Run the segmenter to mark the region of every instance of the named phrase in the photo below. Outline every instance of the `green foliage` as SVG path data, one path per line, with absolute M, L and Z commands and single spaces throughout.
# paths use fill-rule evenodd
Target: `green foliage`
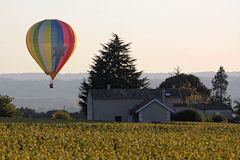
M 231 105 L 231 101 L 230 96 L 227 96 L 227 92 L 226 94 L 228 83 L 227 79 L 228 75 L 226 74 L 224 69 L 221 65 L 218 71 L 214 77 L 211 82 L 212 82 L 212 98 L 211 96 L 212 103 L 218 103 L 222 104 Z
M 13 98 L 10 97 L 6 95 L 4 96 L 0 95 L 0 117 L 16 117 L 21 116 L 21 112 L 18 111 L 20 110 L 17 110 L 15 106 L 11 103 L 13 99 Z
M 125 89 L 134 88 L 143 88 L 148 86 L 147 78 L 141 78 L 142 71 L 137 71 L 135 62 L 136 60 L 129 55 L 130 49 L 130 43 L 126 43 L 117 36 L 119 35 L 113 34 L 113 38 L 106 44 L 102 44 L 103 49 L 99 51 L 101 55 L 96 55 L 93 59 L 93 63 L 90 67 L 89 75 L 88 79 L 83 81 L 79 89 L 80 93 L 78 97 L 80 97 L 79 104 L 84 112 L 87 113 L 87 97 L 89 89 L 106 89 L 108 84 L 113 88 L 127 88 Z
M 184 102 L 184 103 L 189 104 L 196 104 L 194 103 L 198 102 L 202 104 L 208 104 L 210 101 L 210 97 L 205 97 L 197 94 L 193 94 L 187 97 L 186 98 Z
M 82 83 L 81 84 L 80 89 L 79 87 L 80 92 L 78 96 L 79 97 L 79 101 L 78 103 L 81 108 L 81 112 L 85 112 L 83 113 L 87 114 L 87 100 L 88 92 L 90 88 L 89 82 L 87 83 L 85 79 L 84 79 Z
M 57 119 L 70 120 L 71 118 L 71 116 L 69 115 L 70 114 L 62 110 L 60 110 L 52 114 L 52 119 Z
M 125 123 L 52 123 L 40 123 L 23 122 L 25 123 L 2 122 L 0 117 L 0 159 L 50 159 L 100 159 L 104 160 L 109 159 L 158 159 L 192 159 L 196 160 L 209 159 L 239 159 L 240 155 L 240 126 L 236 124 L 222 123 L 195 123 L 184 122 L 160 124 Z
M 191 108 L 186 108 L 188 109 L 184 109 L 184 110 L 179 112 L 174 115 L 174 120 L 179 121 L 192 121 L 201 122 L 205 121 L 205 117 L 203 113 L 201 111 Z
M 225 116 L 221 114 L 213 114 L 211 116 L 210 114 L 207 118 L 207 121 L 210 122 L 228 122 L 227 118 Z
M 37 114 L 36 113 L 34 109 L 29 108 L 25 107 L 26 108 L 22 107 L 19 109 L 18 110 L 22 113 L 22 117 L 25 118 L 32 118 L 36 117 Z
M 190 75 L 182 73 L 179 73 L 179 70 L 175 75 L 171 76 L 161 83 L 159 87 L 163 89 L 166 88 L 172 88 L 172 86 L 174 86 L 179 89 L 182 95 L 183 101 L 184 103 L 186 99 L 186 98 L 192 95 L 196 95 L 206 98 L 204 99 L 208 99 L 210 96 L 210 90 L 201 82 L 199 78 L 195 76 L 190 74 Z
M 235 118 L 240 119 L 240 100 L 236 100 L 234 101 L 235 105 L 233 108 L 233 114 L 235 114 Z

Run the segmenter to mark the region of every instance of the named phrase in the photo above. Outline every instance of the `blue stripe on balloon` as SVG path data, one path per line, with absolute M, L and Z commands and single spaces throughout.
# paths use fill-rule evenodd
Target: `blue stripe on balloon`
M 55 20 L 51 20 L 51 49 L 52 65 L 52 72 L 55 72 L 56 56 L 54 56 L 55 51 L 56 50 L 53 50 L 57 48 L 58 38 L 57 25 L 57 21 Z
M 62 28 L 59 22 L 57 20 L 56 22 L 56 26 L 58 35 L 57 40 L 57 45 L 61 48 L 63 48 L 63 53 L 64 51 L 64 37 Z M 56 71 L 58 64 L 60 60 L 61 56 L 56 56 L 56 59 L 54 71 Z

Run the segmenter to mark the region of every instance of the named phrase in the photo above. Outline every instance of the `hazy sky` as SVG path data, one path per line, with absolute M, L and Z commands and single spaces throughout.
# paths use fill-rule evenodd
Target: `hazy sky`
M 36 22 L 46 19 L 57 19 L 65 21 L 73 27 L 76 32 L 78 39 L 77 48 L 71 58 L 59 73 L 74 73 L 85 72 L 88 70 L 94 56 L 101 48 L 100 43 L 107 43 L 112 33 L 117 33 L 121 38 L 127 42 L 132 42 L 131 51 L 132 57 L 137 58 L 137 69 L 148 73 L 171 72 L 175 66 L 179 66 L 185 72 L 217 71 L 220 65 L 223 65 L 226 71 L 240 71 L 240 0 L 117 0 L 30 0 L 0 0 L 0 69 L 0 73 L 38 72 L 42 72 L 39 66 L 37 65 L 28 52 L 25 41 L 27 31 Z

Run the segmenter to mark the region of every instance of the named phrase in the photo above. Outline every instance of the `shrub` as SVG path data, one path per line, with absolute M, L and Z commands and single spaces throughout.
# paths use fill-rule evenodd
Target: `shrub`
M 71 118 L 71 116 L 69 115 L 70 114 L 62 110 L 60 110 L 52 114 L 52 119 L 59 119 L 70 120 Z
M 174 115 L 174 120 L 179 121 L 194 121 L 201 122 L 205 120 L 205 117 L 201 111 L 191 108 L 188 108 L 184 110 L 179 112 Z
M 210 122 L 228 122 L 227 118 L 225 116 L 221 114 L 213 114 L 211 116 L 210 114 L 207 118 L 207 121 Z

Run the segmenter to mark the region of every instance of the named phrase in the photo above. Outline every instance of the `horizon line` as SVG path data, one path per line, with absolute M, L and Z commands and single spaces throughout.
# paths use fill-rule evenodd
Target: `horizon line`
M 44 74 L 46 73 L 38 72 L 16 72 L 10 73 L 12 72 L 8 73 L 10 72 L 6 73 L 0 73 L 1 74 Z M 171 74 L 174 72 L 143 72 L 143 74 Z M 197 71 L 195 72 L 179 72 L 182 73 L 188 74 L 195 73 L 202 73 L 206 72 L 204 73 L 209 72 L 218 72 L 216 71 Z M 61 74 L 88 74 L 88 72 L 76 72 L 72 73 L 58 73 L 58 75 Z M 240 72 L 240 70 L 238 71 L 226 71 L 226 73 Z

